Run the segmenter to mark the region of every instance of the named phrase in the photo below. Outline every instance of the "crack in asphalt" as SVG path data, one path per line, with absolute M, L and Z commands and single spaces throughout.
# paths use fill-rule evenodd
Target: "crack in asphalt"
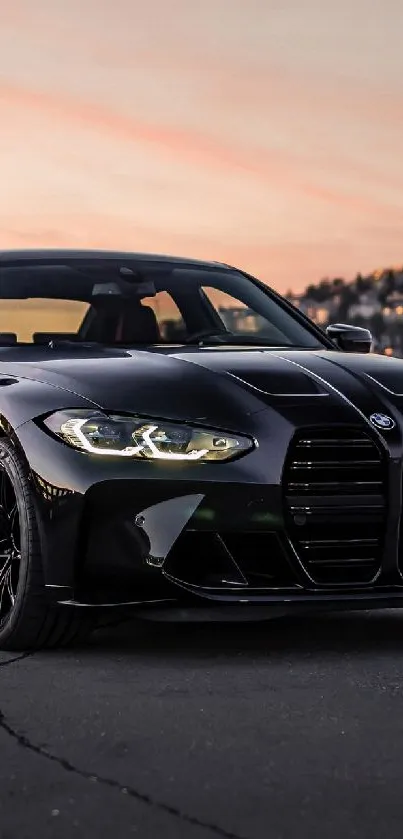
M 32 657 L 35 653 L 31 651 L 32 652 L 26 652 L 18 656 L 12 658 L 5 661 L 0 662 L 0 668 L 2 667 L 6 667 L 12 664 L 27 658 Z
M 21 747 L 58 765 L 66 771 L 86 780 L 101 784 L 128 796 L 149 807 L 172 816 L 187 824 L 207 830 L 223 839 L 247 839 L 242 836 L 226 830 L 217 825 L 191 815 L 175 807 L 141 792 L 130 786 L 126 786 L 114 779 L 92 773 L 76 766 L 66 759 L 58 756 L 45 748 L 34 743 L 26 736 L 16 731 L 7 721 L 4 714 L 0 709 L 0 728 Z M 13 660 L 17 661 L 28 656 L 24 655 Z
M 125 785 L 114 779 L 89 772 L 76 766 L 66 759 L 58 756 L 45 748 L 32 742 L 27 736 L 18 732 L 8 723 L 4 713 L 0 709 L 0 729 L 16 742 L 19 746 L 49 761 L 57 764 L 64 770 L 86 780 L 101 784 L 128 796 L 149 807 L 172 816 L 187 824 L 206 830 L 224 839 L 246 839 L 246 837 L 227 830 L 215 824 L 191 815 L 174 806 L 141 792 L 130 786 Z M 12 664 L 36 655 L 40 650 L 36 649 L 26 652 L 0 663 L 0 667 L 6 667 Z M 111 626 L 116 626 L 126 622 L 127 618 L 122 618 L 116 622 L 103 624 L 97 628 L 102 629 Z
M 40 647 L 36 647 L 35 649 L 29 650 L 19 655 L 4 661 L 0 661 L 0 668 L 8 666 L 22 660 L 36 656 L 36 655 L 44 650 Z M 106 622 L 98 625 L 95 631 L 101 631 L 110 628 L 116 628 L 132 620 L 132 617 L 123 617 L 116 620 Z

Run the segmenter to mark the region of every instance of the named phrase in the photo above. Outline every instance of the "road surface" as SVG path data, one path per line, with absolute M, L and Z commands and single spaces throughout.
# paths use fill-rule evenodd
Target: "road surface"
M 395 611 L 280 620 L 265 624 L 181 626 L 126 623 L 119 627 L 105 629 L 79 650 L 42 653 L 16 659 L 10 654 L 0 653 L 0 839 L 67 839 L 84 836 L 96 839 L 125 839 L 132 836 L 147 839 L 299 839 L 402 838 L 403 832 L 403 614 Z

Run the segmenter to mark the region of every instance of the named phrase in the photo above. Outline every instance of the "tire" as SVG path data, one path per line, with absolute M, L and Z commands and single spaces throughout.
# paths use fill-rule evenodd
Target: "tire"
M 0 439 L 0 650 L 23 651 L 71 645 L 87 636 L 94 627 L 87 614 L 82 615 L 81 611 L 55 605 L 49 601 L 45 586 L 39 534 L 34 500 L 27 469 L 23 458 L 8 439 Z

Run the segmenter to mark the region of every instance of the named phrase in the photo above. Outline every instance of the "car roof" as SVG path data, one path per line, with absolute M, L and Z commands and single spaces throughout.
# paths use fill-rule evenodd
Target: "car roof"
M 226 264 L 215 261 L 200 260 L 191 258 L 148 253 L 89 249 L 26 249 L 22 250 L 0 250 L 0 264 L 16 261 L 55 260 L 53 259 L 72 260 L 76 259 L 85 260 L 112 260 L 148 261 L 163 262 L 174 264 L 192 265 L 209 268 L 230 268 Z

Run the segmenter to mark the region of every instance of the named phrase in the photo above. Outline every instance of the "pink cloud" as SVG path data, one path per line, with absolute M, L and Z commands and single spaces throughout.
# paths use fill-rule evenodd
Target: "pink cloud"
M 382 88 L 382 74 L 368 73 L 368 61 L 387 64 L 386 45 L 382 55 L 361 52 L 362 73 L 352 76 L 342 60 L 332 66 L 325 55 L 323 73 L 314 70 L 315 62 L 300 59 L 299 44 L 284 40 L 276 50 L 269 27 L 266 40 L 260 38 L 249 11 L 261 9 L 262 26 L 276 22 L 264 1 L 250 0 L 251 7 L 239 0 L 208 0 L 192 13 L 186 0 L 160 0 L 161 15 L 152 23 L 158 0 L 116 0 L 113 5 L 93 0 L 82 6 L 74 0 L 63 9 L 51 0 L 16 0 L 1 13 L 4 70 L 0 87 L 4 170 L 0 198 L 0 245 L 88 245 L 166 251 L 226 260 L 242 265 L 281 288 L 333 273 L 350 274 L 402 258 L 403 170 L 401 151 L 403 104 L 399 79 Z M 315 30 L 322 11 L 317 6 L 314 19 L 300 22 L 301 33 Z M 207 186 L 194 202 L 192 192 L 205 176 Z M 128 170 L 128 179 L 115 172 L 115 167 Z M 337 54 L 329 31 L 330 53 Z M 26 135 L 26 147 L 21 141 L 21 125 Z M 12 202 L 6 192 L 15 185 Z M 216 216 L 209 218 L 211 203 Z
M 190 129 L 146 122 L 91 102 L 81 101 L 65 95 L 57 95 L 9 83 L 0 83 L 0 100 L 12 106 L 31 110 L 36 113 L 68 124 L 75 123 L 128 143 L 143 144 L 156 147 L 158 151 L 192 165 L 231 173 L 242 172 L 266 183 L 268 187 L 279 187 L 331 205 L 335 205 L 370 216 L 380 212 L 384 214 L 390 212 L 403 218 L 403 208 L 396 208 L 393 203 L 381 198 L 369 198 L 353 192 L 332 188 L 309 182 L 305 173 L 303 163 L 298 157 L 276 149 L 268 151 L 257 148 L 247 148 L 235 143 L 231 145 L 218 139 Z

